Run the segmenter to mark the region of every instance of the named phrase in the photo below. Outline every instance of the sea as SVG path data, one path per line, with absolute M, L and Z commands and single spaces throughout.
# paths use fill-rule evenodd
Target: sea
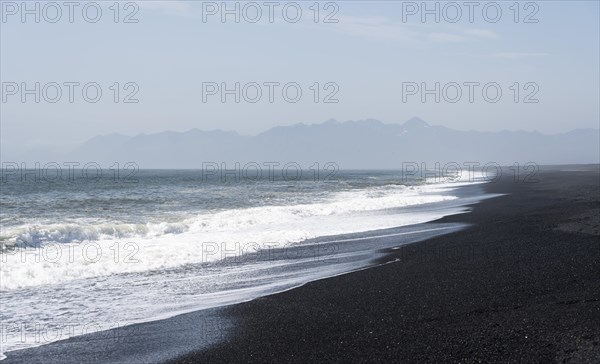
M 196 170 L 136 170 L 125 175 L 110 173 L 100 177 L 85 170 L 74 170 L 67 176 L 40 178 L 34 174 L 3 176 L 0 186 L 0 311 L 1 353 L 38 346 L 80 335 L 166 318 L 192 311 L 230 305 L 294 288 L 312 281 L 367 268 L 381 261 L 385 250 L 463 229 L 465 225 L 434 222 L 443 216 L 470 212 L 470 205 L 489 197 L 482 189 L 488 178 L 480 173 L 469 171 L 431 177 L 392 171 L 343 171 L 291 173 L 286 170 L 272 170 L 266 175 L 220 174 Z

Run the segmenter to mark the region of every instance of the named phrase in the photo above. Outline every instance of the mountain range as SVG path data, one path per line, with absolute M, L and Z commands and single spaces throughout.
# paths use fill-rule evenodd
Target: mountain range
M 342 169 L 400 169 L 403 162 L 429 163 L 466 162 L 478 162 L 482 164 L 493 162 L 503 165 L 531 162 L 539 164 L 565 164 L 600 163 L 600 129 L 577 129 L 563 134 L 547 135 L 536 132 L 514 131 L 487 132 L 475 131 L 460 131 L 441 126 L 431 125 L 418 118 L 413 118 L 401 124 L 386 124 L 374 119 L 340 122 L 331 120 L 318 124 L 297 124 L 289 126 L 278 126 L 254 136 L 244 136 L 235 132 L 218 130 L 208 131 L 193 129 L 186 132 L 167 131 L 154 134 L 141 134 L 132 137 L 119 134 L 96 136 L 69 152 L 60 154 L 38 151 L 31 151 L 20 156 L 15 162 L 25 162 L 29 168 L 36 162 L 44 163 L 51 162 L 95 162 L 104 167 L 115 163 L 135 162 L 142 168 L 170 169 L 201 168 L 203 162 L 226 163 L 229 169 L 238 161 L 241 165 L 250 162 L 278 162 L 282 165 L 293 161 L 308 169 L 314 162 L 320 163 L 335 162 Z

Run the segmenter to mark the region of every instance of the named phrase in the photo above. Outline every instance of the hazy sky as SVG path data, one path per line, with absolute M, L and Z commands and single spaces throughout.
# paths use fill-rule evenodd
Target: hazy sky
M 480 2 L 469 20 L 469 8 L 461 6 L 461 20 L 452 24 L 457 9 L 440 7 L 440 22 L 430 15 L 422 22 L 422 9 L 414 9 L 406 2 L 346 1 L 320 5 L 319 20 L 315 24 L 313 2 L 299 2 L 303 15 L 294 24 L 296 5 L 287 6 L 288 21 L 281 14 L 286 1 L 274 7 L 273 22 L 269 18 L 269 8 L 258 2 L 262 15 L 255 24 L 256 9 L 248 6 L 237 24 L 230 13 L 222 23 L 221 12 L 207 3 L 187 1 L 137 1 L 127 8 L 121 3 L 117 24 L 114 20 L 113 1 L 98 1 L 103 14 L 95 24 L 82 18 L 83 1 L 74 11 L 73 24 L 69 20 L 68 8 L 62 7 L 62 16 L 55 24 L 47 21 L 56 18 L 56 8 L 41 9 L 40 23 L 36 23 L 33 15 L 27 15 L 24 24 L 11 2 L 2 0 L 1 45 L 1 77 L 3 85 L 1 137 L 2 151 L 12 153 L 31 148 L 49 146 L 69 147 L 96 135 L 116 132 L 131 135 L 169 130 L 184 131 L 192 128 L 233 130 L 252 135 L 276 125 L 320 122 L 333 118 L 341 121 L 374 118 L 391 124 L 418 116 L 431 123 L 458 129 L 497 130 L 537 130 L 550 134 L 578 128 L 599 128 L 599 6 L 597 1 L 520 3 L 518 16 L 512 2 L 499 2 L 502 13 L 498 19 L 495 6 L 487 6 L 488 22 L 482 14 L 485 2 Z M 254 104 L 243 99 L 237 104 L 231 94 L 223 104 L 220 94 L 203 96 L 203 82 L 226 83 L 231 89 L 237 81 L 241 87 L 253 81 L 261 85 L 262 98 Z M 428 88 L 453 82 L 461 85 L 462 97 L 456 104 L 443 99 L 436 103 L 432 94 L 423 103 L 419 93 L 402 99 L 404 82 L 425 83 Z M 36 104 L 32 94 L 22 103 L 20 88 L 14 96 L 13 84 L 33 88 L 38 81 L 50 100 L 56 94 L 51 82 L 61 84 L 62 98 L 54 104 L 42 99 Z M 470 103 L 464 82 L 477 82 L 482 86 L 494 82 L 502 89 L 502 98 L 496 104 L 483 99 L 481 87 L 474 88 L 474 102 Z M 295 81 L 302 90 L 302 98 L 295 104 L 282 99 L 281 85 Z M 80 86 L 95 81 L 102 90 L 102 98 L 96 103 L 86 102 Z M 127 82 L 138 84 L 137 103 L 122 103 L 124 97 L 135 88 L 122 89 Z M 323 103 L 324 97 L 336 88 L 322 89 L 328 81 L 337 84 L 336 103 Z M 79 82 L 70 104 L 66 82 Z M 265 82 L 278 82 L 271 104 Z M 117 81 L 120 87 L 119 103 L 114 103 L 111 87 Z M 136 11 L 137 23 L 122 23 L 126 15 Z M 456 87 L 446 87 L 447 98 L 455 98 Z M 313 85 L 317 81 L 321 89 L 316 104 Z M 522 102 L 533 91 L 538 103 Z M 514 99 L 514 83 L 519 82 L 518 104 Z M 90 21 L 94 19 L 95 7 L 86 7 Z M 255 97 L 255 88 L 247 86 L 248 98 Z M 329 13 L 337 23 L 323 22 Z

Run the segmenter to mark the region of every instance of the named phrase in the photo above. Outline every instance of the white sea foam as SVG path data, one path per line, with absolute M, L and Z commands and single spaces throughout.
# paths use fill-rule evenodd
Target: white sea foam
M 0 289 L 5 290 L 64 282 L 76 279 L 169 268 L 182 265 L 215 261 L 224 257 L 222 252 L 214 252 L 214 243 L 225 244 L 225 250 L 237 249 L 233 254 L 247 253 L 245 244 L 255 243 L 261 248 L 267 246 L 281 246 L 320 236 L 365 231 L 425 222 L 440 217 L 439 213 L 402 214 L 390 213 L 387 209 L 419 205 L 457 199 L 452 195 L 453 185 L 425 185 L 416 187 L 388 186 L 335 193 L 325 201 L 312 204 L 301 204 L 285 206 L 264 206 L 193 215 L 179 222 L 138 224 L 106 223 L 97 224 L 83 223 L 20 226 L 4 232 L 5 240 L 19 247 L 2 254 Z

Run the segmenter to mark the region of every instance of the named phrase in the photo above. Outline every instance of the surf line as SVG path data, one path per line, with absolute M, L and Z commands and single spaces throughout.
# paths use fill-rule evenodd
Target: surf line
M 449 226 L 447 227 L 433 228 L 429 229 L 412 231 L 408 232 L 403 232 L 399 233 L 389 234 L 375 236 L 363 237 L 345 239 L 339 240 L 321 242 L 324 243 L 332 243 L 345 242 L 365 240 L 376 238 L 381 238 L 397 236 L 408 235 L 412 234 L 429 232 L 449 229 L 456 228 L 456 226 Z

